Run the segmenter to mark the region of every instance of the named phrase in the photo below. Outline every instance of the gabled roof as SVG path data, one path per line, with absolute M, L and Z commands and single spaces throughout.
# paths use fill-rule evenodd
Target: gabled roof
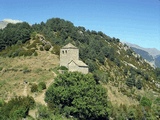
M 83 61 L 77 60 L 70 60 L 72 61 L 67 64 L 69 64 L 73 62 L 78 66 L 81 67 L 88 67 L 88 65 L 86 65 Z
M 62 49 L 79 49 L 70 43 L 68 43 L 68 44 L 62 47 Z

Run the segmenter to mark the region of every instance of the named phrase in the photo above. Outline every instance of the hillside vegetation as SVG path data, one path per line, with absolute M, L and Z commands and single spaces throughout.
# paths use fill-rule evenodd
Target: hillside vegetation
M 49 109 L 42 105 L 46 105 L 44 100 L 45 96 L 45 92 L 47 89 L 39 87 L 41 82 L 45 83 L 47 88 L 54 81 L 54 77 L 58 75 L 59 59 L 59 51 L 62 46 L 70 42 L 79 48 L 80 52 L 80 59 L 84 61 L 89 67 L 90 74 L 92 75 L 97 85 L 102 85 L 107 91 L 108 101 L 110 105 L 107 118 L 120 120 L 121 119 L 159 119 L 160 117 L 160 80 L 160 68 L 155 69 L 150 66 L 142 57 L 138 55 L 126 45 L 121 43 L 118 38 L 112 38 L 100 31 L 87 30 L 83 27 L 75 27 L 71 22 L 58 18 L 51 18 L 45 23 L 35 24 L 31 26 L 27 23 L 8 24 L 7 27 L 0 31 L 0 84 L 1 88 L 0 92 L 1 100 L 6 102 L 16 96 L 26 96 L 28 95 L 33 97 L 36 103 L 43 104 L 34 108 L 33 112 L 30 113 L 33 119 L 38 119 L 33 114 L 37 111 L 39 115 L 44 110 L 48 110 L 48 118 L 53 118 Z M 5 106 L 2 101 L 0 107 Z M 64 119 L 73 119 L 68 116 Z M 94 119 L 93 115 L 91 119 Z

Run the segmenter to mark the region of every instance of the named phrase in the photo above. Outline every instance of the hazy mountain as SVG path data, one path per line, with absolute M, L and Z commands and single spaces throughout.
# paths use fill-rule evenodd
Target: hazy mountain
M 142 56 L 142 58 L 146 59 L 152 66 L 156 67 L 160 67 L 160 51 L 155 48 L 144 48 L 134 44 L 129 43 L 125 43 L 132 48 L 136 53 Z
M 157 55 L 155 58 L 155 62 L 156 66 L 160 68 L 160 55 Z
M 0 29 L 2 29 L 6 27 L 8 23 L 13 23 L 14 24 L 22 22 L 23 21 L 17 20 L 9 19 L 5 19 L 1 21 L 0 22 Z

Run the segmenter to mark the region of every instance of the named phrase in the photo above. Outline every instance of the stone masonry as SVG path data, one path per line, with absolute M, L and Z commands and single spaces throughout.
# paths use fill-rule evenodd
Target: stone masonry
M 60 66 L 64 66 L 68 68 L 70 72 L 71 71 L 78 71 L 82 73 L 87 74 L 88 72 L 88 67 L 83 61 L 79 60 L 79 49 L 70 43 L 66 45 L 60 49 Z

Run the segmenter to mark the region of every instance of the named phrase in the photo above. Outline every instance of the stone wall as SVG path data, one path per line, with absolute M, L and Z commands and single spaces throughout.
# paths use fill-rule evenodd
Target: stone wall
M 88 67 L 86 66 L 78 66 L 75 62 L 71 62 L 68 66 L 69 71 L 74 72 L 72 71 L 77 71 L 83 73 L 83 74 L 87 74 L 88 72 Z
M 70 43 L 60 49 L 60 66 L 64 66 L 68 68 L 69 71 L 78 71 L 82 73 L 87 74 L 88 72 L 88 66 L 82 61 L 79 60 L 79 49 L 71 44 Z

